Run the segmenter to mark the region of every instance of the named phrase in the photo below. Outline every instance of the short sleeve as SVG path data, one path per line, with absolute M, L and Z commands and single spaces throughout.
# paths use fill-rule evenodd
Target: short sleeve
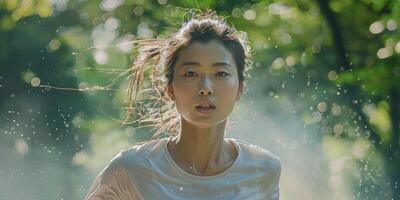
M 96 178 L 94 182 L 86 195 L 85 200 L 141 200 L 140 194 L 138 193 L 136 188 L 125 168 L 123 164 L 120 160 L 119 155 L 109 162 L 109 163 L 99 174 Z
M 280 193 L 279 184 L 281 172 L 282 168 L 281 163 L 279 159 L 277 159 L 277 164 L 274 171 L 274 178 L 272 186 L 272 188 L 269 199 L 272 200 L 279 200 Z

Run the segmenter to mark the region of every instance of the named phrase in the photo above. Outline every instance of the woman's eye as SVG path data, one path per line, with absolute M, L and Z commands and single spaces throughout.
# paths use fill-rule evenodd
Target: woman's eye
M 225 72 L 221 71 L 222 72 L 218 72 L 217 75 L 224 77 L 229 76 L 231 75 Z
M 192 77 L 196 75 L 196 73 L 192 71 L 188 71 L 183 75 L 186 77 Z

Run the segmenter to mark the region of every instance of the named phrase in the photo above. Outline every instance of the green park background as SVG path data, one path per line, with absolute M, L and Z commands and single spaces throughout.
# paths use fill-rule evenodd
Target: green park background
M 200 0 L 71 0 L 0 0 L 0 200 L 82 200 L 95 177 L 111 158 L 121 150 L 150 138 L 154 131 L 149 127 L 138 128 L 136 124 L 122 124 L 126 110 L 128 72 L 135 50 L 132 39 L 161 37 L 176 30 L 188 14 L 187 9 L 214 9 L 238 29 L 247 32 L 253 48 L 253 67 L 249 73 L 246 93 L 237 104 L 231 116 L 227 137 L 239 138 L 269 150 L 280 157 L 283 167 L 280 184 L 281 200 L 297 199 L 306 200 L 316 199 L 333 200 L 368 199 L 377 200 L 400 200 L 400 153 L 399 149 L 400 115 L 400 1 L 394 0 Z

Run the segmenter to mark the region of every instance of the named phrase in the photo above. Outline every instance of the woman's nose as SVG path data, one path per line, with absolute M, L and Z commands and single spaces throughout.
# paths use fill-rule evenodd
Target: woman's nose
M 210 79 L 206 74 L 203 78 L 199 92 L 199 95 L 212 95 L 213 93 L 212 84 L 213 84 L 211 79 L 210 81 Z

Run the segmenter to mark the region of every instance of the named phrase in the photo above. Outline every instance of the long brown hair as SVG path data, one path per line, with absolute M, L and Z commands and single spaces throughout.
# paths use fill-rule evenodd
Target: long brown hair
M 158 138 L 163 133 L 168 132 L 170 137 L 179 133 L 179 114 L 174 103 L 167 95 L 167 85 L 173 82 L 174 66 L 180 49 L 187 46 L 193 42 L 207 42 L 211 40 L 216 40 L 221 42 L 227 50 L 231 52 L 236 63 L 240 83 L 244 84 L 246 73 L 251 67 L 251 50 L 248 45 L 247 33 L 235 30 L 236 29 L 228 24 L 225 18 L 216 15 L 215 11 L 210 10 L 203 12 L 194 12 L 191 10 L 192 15 L 190 19 L 184 22 L 179 30 L 174 33 L 162 38 L 146 39 L 137 41 L 137 54 L 131 68 L 131 74 L 128 89 L 128 95 L 129 103 L 127 115 L 128 120 L 134 113 L 137 117 L 139 124 L 147 124 L 155 127 L 156 131 L 152 138 Z M 148 76 L 149 80 L 144 78 Z

